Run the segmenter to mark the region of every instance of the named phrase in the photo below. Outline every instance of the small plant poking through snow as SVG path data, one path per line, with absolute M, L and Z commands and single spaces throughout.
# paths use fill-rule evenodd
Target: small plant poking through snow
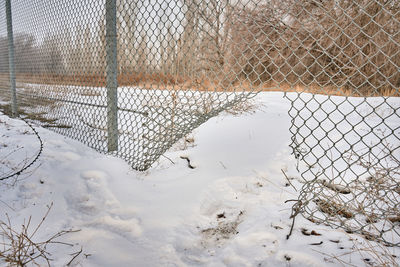
M 340 254 L 330 254 L 315 250 L 323 255 L 326 262 L 335 263 L 339 263 L 343 266 L 358 266 L 353 263 L 351 258 L 355 258 L 355 254 L 359 255 L 366 266 L 379 267 L 377 266 L 388 267 L 400 267 L 395 252 L 388 247 L 384 245 L 377 242 L 372 242 L 364 239 L 360 240 L 355 239 L 349 236 L 349 238 L 353 243 L 352 250 L 344 252 Z
M 74 246 L 71 244 L 59 241 L 58 238 L 67 234 L 79 231 L 80 230 L 65 230 L 58 232 L 47 239 L 43 241 L 36 241 L 36 236 L 43 223 L 47 217 L 54 203 L 51 203 L 45 215 L 35 228 L 31 223 L 31 216 L 27 221 L 27 223 L 22 225 L 21 230 L 16 230 L 12 225 L 9 217 L 7 214 L 7 222 L 0 221 L 0 263 L 4 262 L 11 266 L 25 266 L 29 265 L 43 266 L 43 263 L 50 267 L 51 255 L 48 251 L 48 246 L 52 244 L 59 244 L 69 246 Z

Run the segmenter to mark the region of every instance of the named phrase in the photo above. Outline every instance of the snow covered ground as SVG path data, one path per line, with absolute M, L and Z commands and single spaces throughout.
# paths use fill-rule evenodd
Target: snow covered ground
M 36 128 L 44 143 L 43 152 L 35 164 L 21 175 L 0 182 L 0 221 L 7 221 L 7 214 L 16 230 L 32 215 L 32 225 L 37 225 L 53 202 L 50 212 L 35 236 L 37 241 L 45 240 L 61 230 L 81 230 L 62 236 L 58 240 L 74 245 L 52 244 L 48 246 L 53 266 L 64 266 L 73 258 L 72 253 L 82 250 L 69 266 L 335 266 L 340 265 L 367 266 L 379 266 L 390 257 L 392 264 L 400 264 L 400 248 L 377 246 L 359 236 L 312 223 L 300 216 L 297 217 L 292 236 L 286 239 L 291 226 L 291 203 L 285 200 L 297 199 L 298 193 L 288 182 L 283 173 L 287 175 L 295 188 L 300 189 L 302 180 L 295 169 L 296 161 L 289 153 L 290 134 L 289 101 L 283 98 L 283 93 L 260 93 L 254 100 L 257 107 L 253 112 L 237 115 L 224 113 L 208 121 L 174 146 L 147 172 L 133 171 L 127 163 L 120 159 L 99 153 L 78 142 L 42 128 Z M 40 146 L 38 139 L 23 121 L 11 119 L 0 113 L 0 177 L 19 169 L 36 156 Z M 0 266 L 8 265 L 0 259 Z
M 181 137 L 189 133 L 207 120 L 236 103 L 255 95 L 254 92 L 222 92 L 191 90 L 170 90 L 152 89 L 140 87 L 128 87 L 122 86 L 117 89 L 118 123 L 118 144 L 119 150 L 113 152 L 113 154 L 125 159 L 137 170 L 147 170 L 153 162 Z M 95 87 L 18 83 L 17 96 L 20 110 L 40 125 L 77 140 L 99 151 L 108 152 L 107 131 L 107 89 L 103 87 Z

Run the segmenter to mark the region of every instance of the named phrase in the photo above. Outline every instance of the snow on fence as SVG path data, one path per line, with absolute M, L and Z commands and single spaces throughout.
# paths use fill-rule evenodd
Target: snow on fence
M 331 1 L 319 0 L 171 0 L 132 1 L 128 0 L 82 1 L 20 1 L 0 0 L 0 108 L 10 115 L 23 117 L 65 135 L 81 141 L 97 150 L 124 158 L 137 170 L 146 170 L 175 142 L 213 116 L 244 101 L 260 91 L 278 90 L 299 92 L 285 96 L 292 104 L 290 111 L 293 154 L 298 161 L 297 167 L 304 181 L 299 197 L 293 208 L 293 217 L 300 213 L 311 221 L 339 227 L 391 245 L 400 246 L 399 168 L 400 154 L 400 91 L 400 2 L 377 0 Z

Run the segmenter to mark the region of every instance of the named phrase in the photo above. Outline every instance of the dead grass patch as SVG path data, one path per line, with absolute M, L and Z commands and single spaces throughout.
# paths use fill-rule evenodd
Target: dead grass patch
M 400 96 L 400 91 L 394 87 L 386 87 L 380 90 L 374 90 L 372 86 L 369 91 L 365 86 L 362 91 L 351 87 L 326 85 L 306 84 L 299 82 L 294 83 L 284 82 L 265 81 L 256 83 L 252 82 L 248 79 L 236 80 L 233 82 L 225 82 L 221 77 L 221 80 L 212 80 L 206 76 L 194 77 L 179 76 L 159 73 L 146 74 L 142 73 L 126 73 L 118 75 L 118 86 L 139 87 L 145 89 L 152 90 L 156 89 L 163 90 L 188 90 L 216 92 L 256 92 L 263 91 L 292 92 L 302 92 L 316 94 L 343 96 L 368 97 L 373 96 Z M 106 86 L 106 80 L 105 76 L 99 75 L 60 75 L 38 74 L 17 74 L 17 83 L 24 84 L 25 88 L 27 83 L 49 85 L 59 85 L 51 90 L 54 91 L 67 94 L 71 92 L 70 86 L 93 87 L 102 87 Z M 86 96 L 98 96 L 100 93 L 93 89 L 85 88 L 80 94 Z M 0 86 L 9 87 L 8 75 L 4 74 L 0 74 Z M 65 85 L 65 87 L 60 86 Z
M 207 246 L 207 243 L 211 241 L 218 244 L 230 238 L 238 233 L 237 228 L 242 221 L 242 218 L 245 212 L 240 211 L 238 215 L 233 218 L 229 218 L 223 213 L 217 215 L 218 223 L 216 226 L 201 230 L 202 235 L 204 240 L 203 245 Z
M 351 266 L 358 267 L 360 266 L 353 263 L 353 259 L 358 256 L 364 263 L 364 266 L 373 267 L 399 267 L 398 258 L 399 256 L 397 255 L 386 246 L 379 243 L 363 239 L 360 241 L 356 239 L 349 235 L 349 240 L 351 240 L 353 244 L 349 251 L 343 253 L 337 254 L 330 254 L 313 249 L 317 252 L 324 256 L 324 260 L 332 263 L 336 262 L 344 266 Z
M 10 219 L 7 215 L 7 222 L 0 221 L 0 262 L 2 261 L 12 266 L 26 266 L 29 264 L 37 266 L 43 266 L 43 263 L 50 267 L 51 255 L 48 250 L 49 246 L 57 244 L 72 247 L 73 244 L 66 243 L 58 240 L 62 236 L 80 231 L 81 230 L 64 230 L 57 233 L 42 241 L 36 241 L 36 237 L 43 223 L 46 219 L 53 205 L 53 202 L 48 208 L 48 209 L 41 221 L 35 226 L 31 225 L 32 221 L 31 217 L 21 226 L 21 230 L 17 230 L 12 224 Z

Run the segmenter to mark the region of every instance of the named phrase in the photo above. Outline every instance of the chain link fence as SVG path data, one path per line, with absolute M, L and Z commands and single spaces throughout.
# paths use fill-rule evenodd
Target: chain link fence
M 242 102 L 263 90 L 295 91 L 285 94 L 292 105 L 290 111 L 292 140 L 291 145 L 304 181 L 299 200 L 293 209 L 295 215 L 299 213 L 312 221 L 339 227 L 391 245 L 400 245 L 399 169 L 400 151 L 400 71 L 400 3 L 396 0 L 299 0 L 176 0 L 58 1 L 0 0 L 0 107 L 7 113 L 21 116 L 57 132 L 81 141 L 97 150 L 124 158 L 137 170 L 146 170 L 176 141 L 213 116 Z
M 176 141 L 210 118 L 252 95 L 252 90 L 243 91 L 238 84 L 222 79 L 229 71 L 223 68 L 225 57 L 228 52 L 227 19 L 225 12 L 226 2 L 213 1 L 216 6 L 199 5 L 195 2 L 167 1 L 49 1 L 33 2 L 28 1 L 13 1 L 10 6 L 14 33 L 16 92 L 20 114 L 39 123 L 43 126 L 78 140 L 102 152 L 107 152 L 126 159 L 136 170 L 146 170 Z M 1 92 L 4 100 L 9 101 L 10 78 L 6 27 L 2 27 L 0 48 L 3 52 L 1 60 Z M 6 25 L 5 1 L 1 1 L 1 25 Z M 217 55 L 221 58 L 215 61 Z
M 300 191 L 298 202 L 293 207 L 293 216 L 299 213 L 314 222 L 343 228 L 347 233 L 359 233 L 369 240 L 382 241 L 388 245 L 400 246 L 400 98 L 400 1 L 309 1 L 293 7 L 297 14 L 296 22 L 291 24 L 289 29 L 282 30 L 280 41 L 287 54 L 279 53 L 282 61 L 291 62 L 292 72 L 287 74 L 297 73 L 293 81 L 308 86 L 311 93 L 287 94 L 291 104 L 290 114 L 292 121 L 291 128 L 293 153 L 298 160 L 297 169 L 301 172 L 304 184 Z

